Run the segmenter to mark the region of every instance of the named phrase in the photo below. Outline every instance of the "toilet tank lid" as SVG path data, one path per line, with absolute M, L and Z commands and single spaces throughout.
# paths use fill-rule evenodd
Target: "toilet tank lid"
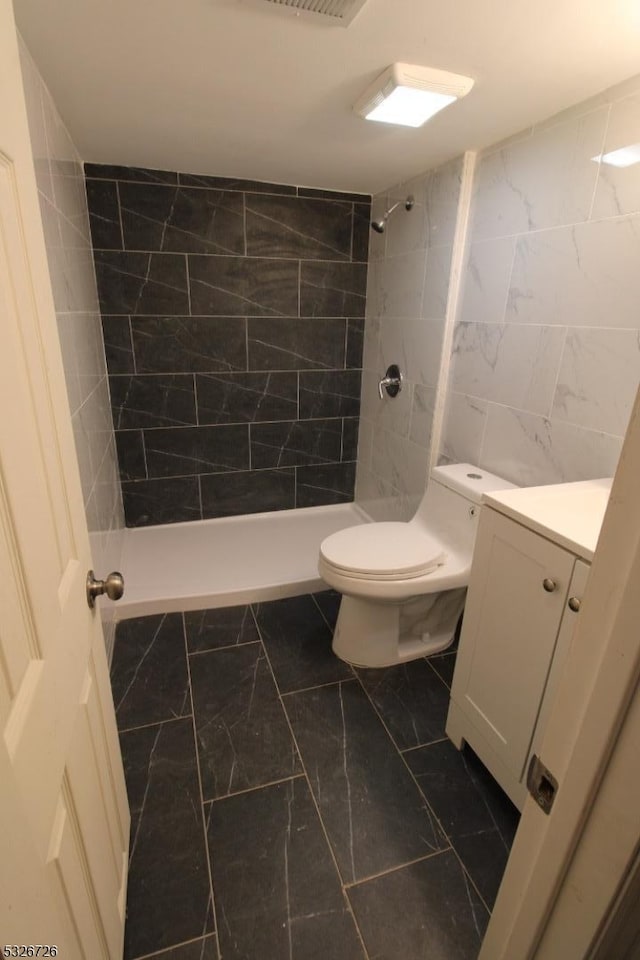
M 473 502 L 480 503 L 484 493 L 491 493 L 501 490 L 511 489 L 517 486 L 492 473 L 468 463 L 463 463 L 437 467 L 432 469 L 431 478 Z

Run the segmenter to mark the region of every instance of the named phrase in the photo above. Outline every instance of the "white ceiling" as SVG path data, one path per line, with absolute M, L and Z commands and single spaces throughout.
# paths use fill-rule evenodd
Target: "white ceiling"
M 639 72 L 640 0 L 369 0 L 348 29 L 311 19 L 261 0 L 14 0 L 19 27 L 85 160 L 142 166 L 374 193 L 470 148 L 488 145 Z M 476 78 L 472 93 L 417 131 L 371 123 L 357 117 L 350 108 L 366 86 L 394 60 L 427 65 Z

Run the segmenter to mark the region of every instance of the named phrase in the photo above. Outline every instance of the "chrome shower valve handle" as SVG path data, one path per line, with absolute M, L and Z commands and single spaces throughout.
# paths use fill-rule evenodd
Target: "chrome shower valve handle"
M 387 393 L 392 399 L 396 397 L 402 388 L 402 382 L 403 378 L 400 369 L 397 364 L 391 364 L 388 368 L 384 377 L 379 381 L 378 388 L 380 400 L 384 399 L 384 389 Z

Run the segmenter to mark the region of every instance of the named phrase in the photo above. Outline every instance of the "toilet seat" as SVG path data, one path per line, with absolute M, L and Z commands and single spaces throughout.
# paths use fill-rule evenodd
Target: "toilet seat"
M 325 539 L 320 547 L 320 554 L 325 563 L 342 575 L 367 580 L 406 580 L 427 575 L 443 564 L 446 559 L 446 553 L 441 542 L 427 534 L 416 525 L 402 522 L 378 522 L 349 528 L 338 532 Z

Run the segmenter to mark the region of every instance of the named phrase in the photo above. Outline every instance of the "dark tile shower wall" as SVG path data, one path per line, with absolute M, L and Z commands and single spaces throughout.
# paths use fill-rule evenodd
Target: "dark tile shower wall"
M 87 164 L 85 168 L 94 252 L 127 525 L 136 526 L 352 501 L 358 433 L 370 207 L 370 197 L 270 184 L 130 168 Z

